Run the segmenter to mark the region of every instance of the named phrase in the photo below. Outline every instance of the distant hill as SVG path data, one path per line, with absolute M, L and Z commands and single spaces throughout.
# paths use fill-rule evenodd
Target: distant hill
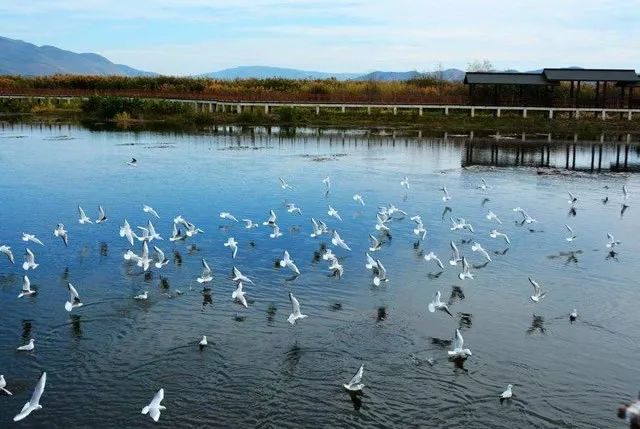
M 360 75 L 356 73 L 335 73 L 301 70 L 297 69 L 263 66 L 241 66 L 203 74 L 200 77 L 206 77 L 224 80 L 256 78 L 258 79 L 271 78 L 300 79 L 324 79 L 335 78 L 339 80 L 348 80 Z
M 65 50 L 52 46 L 38 46 L 23 41 L 0 37 L 0 75 L 16 75 L 39 76 L 58 74 L 97 75 L 146 76 L 156 75 L 154 73 L 138 70 L 127 66 L 113 63 L 104 57 L 94 53 L 77 53 Z
M 376 71 L 357 77 L 356 80 L 388 81 L 404 81 L 415 78 L 431 76 L 435 76 L 438 72 L 419 73 L 421 72 L 415 71 L 399 72 L 394 72 Z M 465 72 L 458 69 L 447 69 L 442 71 L 442 79 L 449 81 L 460 81 L 464 79 Z

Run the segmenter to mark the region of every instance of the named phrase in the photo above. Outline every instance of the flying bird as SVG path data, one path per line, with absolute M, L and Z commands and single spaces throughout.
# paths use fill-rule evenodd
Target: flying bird
M 83 305 L 81 301 L 78 293 L 74 286 L 70 283 L 68 283 L 69 298 L 65 304 L 66 311 L 71 312 L 75 308 L 77 308 Z
M 497 231 L 497 230 L 494 229 L 490 231 L 489 236 L 492 238 L 499 238 L 497 237 L 503 238 L 506 243 L 509 244 L 510 244 L 510 242 L 509 237 L 505 234 Z
M 166 409 L 167 407 L 160 405 L 164 398 L 164 390 L 162 387 L 156 394 L 149 405 L 144 407 L 141 412 L 141 414 L 148 414 L 156 423 L 160 417 L 161 411 Z
M 473 252 L 478 252 L 485 258 L 487 262 L 491 262 L 492 261 L 490 256 L 486 250 L 479 243 L 475 242 L 474 242 L 471 248 Z
M 26 242 L 28 242 L 30 241 L 37 244 L 44 246 L 43 242 L 34 235 L 32 234 L 24 233 L 23 231 L 22 236 L 22 240 Z
M 299 301 L 291 294 L 293 293 L 289 293 L 289 297 L 291 304 L 292 308 L 292 312 L 287 319 L 289 323 L 293 325 L 295 324 L 297 320 L 307 318 L 308 316 L 301 313 Z
M 574 241 L 577 237 L 574 232 L 572 228 L 569 225 L 565 224 L 565 226 L 568 231 L 570 235 L 564 239 L 569 242 Z
M 530 298 L 533 302 L 538 303 L 541 299 L 545 297 L 546 293 L 547 292 L 542 292 L 542 289 L 540 285 L 535 281 L 529 277 L 529 281 L 533 287 L 534 289 L 534 293 Z
M 15 263 L 13 252 L 12 252 L 10 247 L 5 245 L 0 245 L 0 253 L 4 254 L 12 265 L 13 264 Z
M 451 196 L 450 196 L 446 187 L 447 186 L 443 186 L 443 187 L 439 189 L 442 191 L 444 195 L 443 194 L 442 201 L 445 202 L 451 200 Z
M 343 384 L 344 387 L 349 391 L 361 391 L 365 386 L 365 385 L 361 383 L 361 380 L 363 375 L 364 365 L 361 365 L 357 372 L 356 373 L 347 384 Z
M 154 245 L 154 250 L 156 254 L 157 260 L 156 258 L 156 263 L 154 264 L 157 269 L 160 269 L 168 264 L 169 262 L 164 253 L 159 247 L 155 246 Z
M 281 188 L 284 189 L 286 189 L 293 190 L 292 186 L 291 186 L 281 177 L 280 176 L 279 180 L 281 184 Z
M 227 219 L 232 221 L 234 222 L 238 222 L 237 218 L 230 213 L 228 212 L 220 212 L 219 216 L 223 219 Z
M 462 271 L 458 276 L 460 280 L 469 279 L 474 279 L 473 275 L 470 271 L 469 265 L 465 257 L 463 255 L 462 260 Z
M 374 252 L 380 250 L 380 249 L 382 246 L 382 245 L 379 240 L 375 237 L 373 235 L 369 234 L 369 238 L 371 242 L 369 249 L 369 251 Z
M 353 196 L 353 200 L 357 202 L 363 206 L 365 206 L 365 203 L 362 196 L 359 194 L 354 194 Z
M 452 250 L 452 255 L 450 260 L 449 261 L 450 265 L 454 266 L 458 264 L 458 262 L 462 261 L 459 251 L 457 247 L 453 241 L 450 241 L 450 246 Z
M 274 211 L 272 210 L 270 210 L 269 218 L 265 221 L 264 220 L 263 225 L 267 226 L 270 225 L 275 225 L 276 223 L 277 217 Z
M 234 266 L 233 269 L 233 281 L 236 282 L 244 282 L 252 284 L 254 284 L 254 282 L 249 278 L 241 273 L 241 271 Z
M 14 422 L 20 421 L 22 420 L 31 414 L 31 412 L 39 410 L 43 408 L 40 404 L 40 400 L 45 388 L 46 380 L 46 372 L 43 372 L 36 386 L 30 399 L 23 407 L 19 414 L 16 415 L 13 419 Z
M 125 218 L 124 223 L 124 225 L 120 227 L 119 233 L 120 237 L 126 237 L 130 244 L 131 245 L 133 246 L 134 240 L 134 234 L 128 221 Z M 175 223 L 174 225 L 174 230 L 175 228 Z
M 433 260 L 438 266 L 440 269 L 444 269 L 444 266 L 442 262 L 438 256 L 432 251 L 425 255 L 424 256 L 425 261 L 429 261 Z
M 202 258 L 202 264 L 203 270 L 201 276 L 197 278 L 198 283 L 202 284 L 210 282 L 213 280 L 212 273 L 212 271 L 204 258 Z
M 35 262 L 35 256 L 31 250 L 27 248 L 25 252 L 24 257 L 23 269 L 26 271 L 30 269 L 34 269 L 34 270 L 40 265 L 36 263 Z
M 291 214 L 298 215 L 302 215 L 301 209 L 298 207 L 293 203 L 290 203 L 286 205 L 287 207 L 287 212 Z
M 154 208 L 148 205 L 144 204 L 143 207 L 143 212 L 148 213 L 154 216 L 159 219 L 160 217 Z
M 388 282 L 388 279 L 386 275 L 387 272 L 385 268 L 379 259 L 377 259 L 376 264 L 373 268 L 374 276 L 373 282 L 375 286 L 379 286 L 382 282 Z
M 61 238 L 66 248 L 67 245 L 68 247 L 68 232 L 64 229 L 64 225 L 65 224 L 59 223 L 53 232 L 55 236 Z
M 620 241 L 616 240 L 611 233 L 607 233 L 608 242 L 606 245 L 607 248 L 611 248 L 612 249 L 617 246 L 621 244 Z
M 464 359 L 472 355 L 470 349 L 464 347 L 464 340 L 459 330 L 460 329 L 456 329 L 456 335 L 454 341 L 454 347 L 453 351 L 448 351 L 449 357 L 456 358 L 462 358 Z
M 283 255 L 283 259 L 279 261 L 280 268 L 281 267 L 287 267 L 297 275 L 300 275 L 300 272 L 298 268 L 294 262 L 291 258 L 288 251 L 285 250 Z
M 242 219 L 242 220 L 245 224 L 245 228 L 247 229 L 258 228 L 259 226 L 259 225 L 255 223 L 250 219 Z
M 331 206 L 330 205 L 327 213 L 328 215 L 337 219 L 340 221 L 342 221 L 342 219 L 337 210 L 335 209 Z
M 493 211 L 489 210 L 486 216 L 486 219 L 491 221 L 494 220 L 499 224 L 502 224 L 502 222 L 499 218 Z
M 453 316 L 448 308 L 447 304 L 443 303 L 441 300 L 441 292 L 437 291 L 432 301 L 428 304 L 428 308 L 429 312 L 433 313 L 437 310 L 445 312 L 450 316 L 453 318 Z
M 30 280 L 26 274 L 23 278 L 23 283 L 22 287 L 21 292 L 18 296 L 18 298 L 22 298 L 21 297 L 35 294 L 37 291 L 33 289 L 31 289 L 31 285 Z
M 334 230 L 333 235 L 331 241 L 334 246 L 338 246 L 346 250 L 351 251 L 351 248 L 345 243 L 336 230 Z
M 232 258 L 235 259 L 237 252 L 238 248 L 237 246 L 237 242 L 233 237 L 229 237 L 227 241 L 228 242 L 223 243 L 224 247 L 229 247 L 232 252 Z
M 87 216 L 82 208 L 83 207 L 78 206 L 79 220 L 78 220 L 80 224 L 91 224 L 93 223 L 88 216 Z
M 107 217 L 104 210 L 102 206 L 99 206 L 98 211 L 99 212 L 98 217 L 95 222 L 97 224 L 104 222 L 107 220 Z
M 238 282 L 238 283 L 235 290 L 233 291 L 232 295 L 232 299 L 239 301 L 245 308 L 248 308 L 247 299 L 246 301 L 245 294 L 246 294 L 243 290 L 243 286 L 242 282 Z
M 406 175 L 403 180 L 400 182 L 401 186 L 407 190 L 409 190 L 410 186 L 408 177 Z

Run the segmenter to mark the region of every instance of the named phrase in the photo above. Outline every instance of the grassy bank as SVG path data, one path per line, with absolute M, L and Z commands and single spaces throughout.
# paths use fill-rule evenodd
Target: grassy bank
M 517 113 L 503 112 L 501 119 L 488 114 L 478 114 L 473 119 L 463 112 L 456 112 L 446 116 L 438 112 L 425 112 L 422 117 L 415 111 L 400 111 L 395 115 L 389 110 L 373 109 L 370 115 L 366 109 L 348 111 L 344 114 L 338 109 L 322 109 L 317 116 L 313 107 L 274 107 L 268 115 L 260 108 L 246 110 L 240 114 L 217 112 L 195 112 L 191 106 L 159 100 L 129 99 L 114 97 L 92 97 L 85 101 L 74 100 L 70 103 L 49 101 L 9 100 L 0 100 L 0 114 L 6 120 L 32 120 L 56 122 L 108 123 L 117 128 L 144 128 L 185 129 L 196 130 L 205 126 L 231 124 L 241 125 L 335 127 L 352 127 L 375 128 L 386 127 L 423 129 L 454 132 L 490 130 L 505 132 L 597 133 L 604 132 L 640 132 L 640 118 L 630 121 L 620 118 L 611 118 L 606 121 L 584 116 L 579 119 L 557 117 L 551 120 L 542 112 L 530 112 L 528 118 L 523 118 Z

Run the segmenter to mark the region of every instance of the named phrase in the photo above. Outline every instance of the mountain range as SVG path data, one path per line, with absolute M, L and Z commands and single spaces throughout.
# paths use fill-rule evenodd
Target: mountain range
M 0 37 L 0 75 L 18 75 L 39 76 L 57 74 L 102 75 L 113 75 L 134 76 L 155 75 L 155 73 L 139 70 L 123 65 L 113 63 L 104 57 L 94 53 L 76 53 L 51 46 L 38 46 L 23 41 Z

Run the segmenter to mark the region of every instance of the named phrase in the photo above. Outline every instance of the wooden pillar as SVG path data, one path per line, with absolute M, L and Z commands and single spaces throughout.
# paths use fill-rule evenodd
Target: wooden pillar
M 600 86 L 600 82 L 598 81 L 596 82 L 595 97 L 595 106 L 597 106 L 599 101 Z
M 574 103 L 574 107 L 578 107 L 578 102 L 580 91 L 581 85 L 581 81 L 578 81 L 577 84 L 576 93 Z
M 494 105 L 498 106 L 499 104 L 499 85 L 497 84 L 495 84 L 494 89 Z
M 619 108 L 624 108 L 625 106 L 624 100 L 625 96 L 625 91 L 626 87 L 623 85 L 621 85 L 620 90 L 621 90 L 620 99 Z
M 574 97 L 574 86 L 575 82 L 573 81 L 571 81 L 570 88 L 570 99 L 573 99 Z
M 603 92 L 602 107 L 606 107 L 607 99 L 607 83 L 605 80 L 603 83 Z

